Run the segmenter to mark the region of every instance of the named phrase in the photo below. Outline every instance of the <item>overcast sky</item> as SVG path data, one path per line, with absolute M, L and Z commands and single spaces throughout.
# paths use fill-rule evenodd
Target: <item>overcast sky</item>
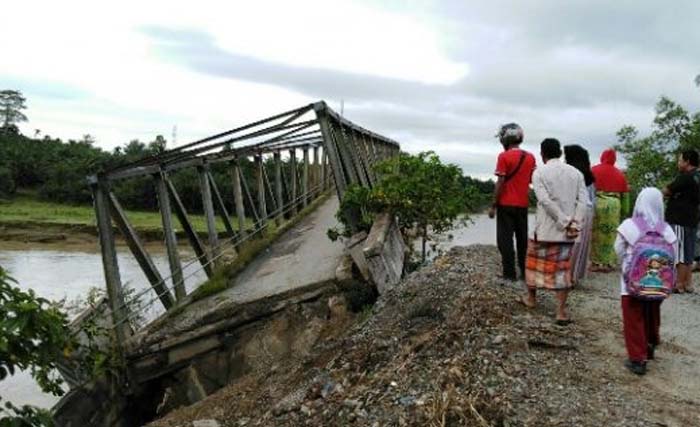
M 100 147 L 111 149 L 132 139 L 151 141 L 158 133 L 169 139 L 176 124 L 178 145 L 323 98 L 337 111 L 343 99 L 346 118 L 399 141 L 407 152 L 434 149 L 444 160 L 461 165 L 466 173 L 487 177 L 492 172 L 500 147 L 492 136 L 500 123 L 515 121 L 524 127 L 527 147 L 535 152 L 543 137 L 557 137 L 564 143 L 581 143 L 596 160 L 603 149 L 615 142 L 615 132 L 625 123 L 648 129 L 658 97 L 663 93 L 692 111 L 700 111 L 700 91 L 692 81 L 700 71 L 700 1 L 486 1 L 236 1 L 42 2 L 25 0 L 8 5 L 0 30 L 0 89 L 20 89 L 27 98 L 29 122 L 21 125 L 23 133 L 33 135 L 35 128 L 62 140 L 92 134 Z

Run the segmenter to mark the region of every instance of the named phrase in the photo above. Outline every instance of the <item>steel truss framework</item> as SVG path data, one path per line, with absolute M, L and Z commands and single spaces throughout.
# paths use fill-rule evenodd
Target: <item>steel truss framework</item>
M 215 264 L 224 250 L 234 250 L 266 228 L 269 221 L 281 222 L 285 215 L 293 216 L 331 187 L 331 175 L 340 200 L 350 185 L 372 186 L 378 179 L 372 167 L 379 161 L 398 154 L 400 148 L 398 143 L 361 127 L 342 117 L 320 101 L 190 143 L 112 170 L 108 170 L 88 178 L 93 194 L 106 286 L 118 341 L 122 343 L 131 332 L 129 324 L 131 313 L 125 300 L 118 263 L 112 224 L 116 226 L 147 278 L 155 295 L 149 303 L 160 302 L 167 311 L 186 296 L 182 262 L 179 255 L 172 213 L 176 216 L 201 267 L 209 278 L 213 275 Z M 165 277 L 159 272 L 111 188 L 116 181 L 151 175 L 156 189 L 171 275 Z M 197 233 L 169 175 L 184 168 L 197 169 L 204 214 L 208 231 L 206 242 Z M 228 166 L 233 186 L 233 195 L 221 194 L 210 171 L 210 165 L 223 163 Z M 253 157 L 254 164 L 256 204 L 240 166 L 241 159 Z M 224 240 L 215 229 L 217 213 L 226 230 Z M 233 196 L 234 217 L 228 212 L 224 200 Z M 255 220 L 253 229 L 245 229 L 246 216 Z M 282 154 L 287 158 L 289 173 L 285 175 L 282 165 Z M 272 180 L 265 165 L 271 158 L 273 167 Z

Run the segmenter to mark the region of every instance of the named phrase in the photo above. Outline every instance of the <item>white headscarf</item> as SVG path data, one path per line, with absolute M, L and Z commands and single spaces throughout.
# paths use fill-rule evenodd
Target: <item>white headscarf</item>
M 659 222 L 664 221 L 664 209 L 663 196 L 660 190 L 651 187 L 647 187 L 640 192 L 635 203 L 633 215 L 635 217 L 642 217 L 651 228 L 655 227 Z
M 633 213 L 634 218 L 641 217 L 651 228 L 655 228 L 659 222 L 664 222 L 664 208 L 663 195 L 660 190 L 650 187 L 646 187 L 640 192 L 636 200 Z M 630 219 L 623 222 L 617 230 L 625 239 L 628 243 L 633 244 L 641 237 L 641 233 L 635 223 Z M 671 243 L 676 239 L 670 227 L 666 226 L 663 233 L 665 239 Z

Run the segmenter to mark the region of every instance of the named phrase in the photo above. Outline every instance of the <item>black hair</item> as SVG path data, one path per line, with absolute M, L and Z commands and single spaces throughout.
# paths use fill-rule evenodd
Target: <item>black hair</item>
M 578 169 L 583 174 L 586 186 L 588 186 L 595 182 L 595 179 L 591 170 L 590 160 L 588 152 L 586 149 L 579 145 L 568 145 L 564 147 L 564 152 L 566 163 Z
M 700 161 L 698 153 L 696 150 L 688 149 L 683 151 L 682 151 L 681 155 L 683 160 L 687 161 L 690 165 L 694 167 L 698 167 L 700 163 Z
M 561 146 L 559 140 L 552 138 L 545 138 L 541 143 L 541 152 L 544 158 L 548 160 L 553 159 L 560 158 L 562 154 Z

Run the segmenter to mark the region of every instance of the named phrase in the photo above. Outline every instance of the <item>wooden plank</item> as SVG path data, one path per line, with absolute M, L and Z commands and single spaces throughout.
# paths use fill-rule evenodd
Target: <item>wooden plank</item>
M 154 175 L 165 240 L 172 280 L 176 298 L 179 300 L 183 299 L 186 295 L 181 263 L 178 250 L 176 236 L 172 221 L 172 212 L 169 192 L 167 187 L 165 171 Z
M 163 279 L 148 253 L 145 249 L 138 235 L 126 216 L 118 200 L 114 194 L 110 191 L 109 196 L 111 215 L 120 232 L 124 237 L 130 250 L 140 266 L 158 297 L 166 310 L 171 308 L 174 304 L 174 300 Z
M 199 182 L 202 199 L 202 203 L 208 234 L 208 239 L 210 255 L 210 260 L 218 259 L 220 252 L 218 234 L 216 227 L 216 221 L 211 188 L 208 176 L 209 172 L 207 164 L 197 168 L 199 177 Z M 216 264 L 214 260 L 213 264 Z
M 196 255 L 208 278 L 213 277 L 213 270 L 203 245 L 189 219 L 184 205 L 181 201 L 177 192 L 172 182 L 165 176 L 165 179 L 169 193 L 174 203 L 175 211 L 177 217 Z
M 128 309 L 125 303 L 122 286 L 112 225 L 108 199 L 109 189 L 108 181 L 103 177 L 98 177 L 97 182 L 92 188 L 99 240 L 106 286 L 110 304 L 113 324 L 117 325 L 115 331 L 117 341 L 116 346 L 121 358 L 123 354 L 123 348 L 126 338 L 130 333 L 128 322 L 124 321 L 128 314 Z

